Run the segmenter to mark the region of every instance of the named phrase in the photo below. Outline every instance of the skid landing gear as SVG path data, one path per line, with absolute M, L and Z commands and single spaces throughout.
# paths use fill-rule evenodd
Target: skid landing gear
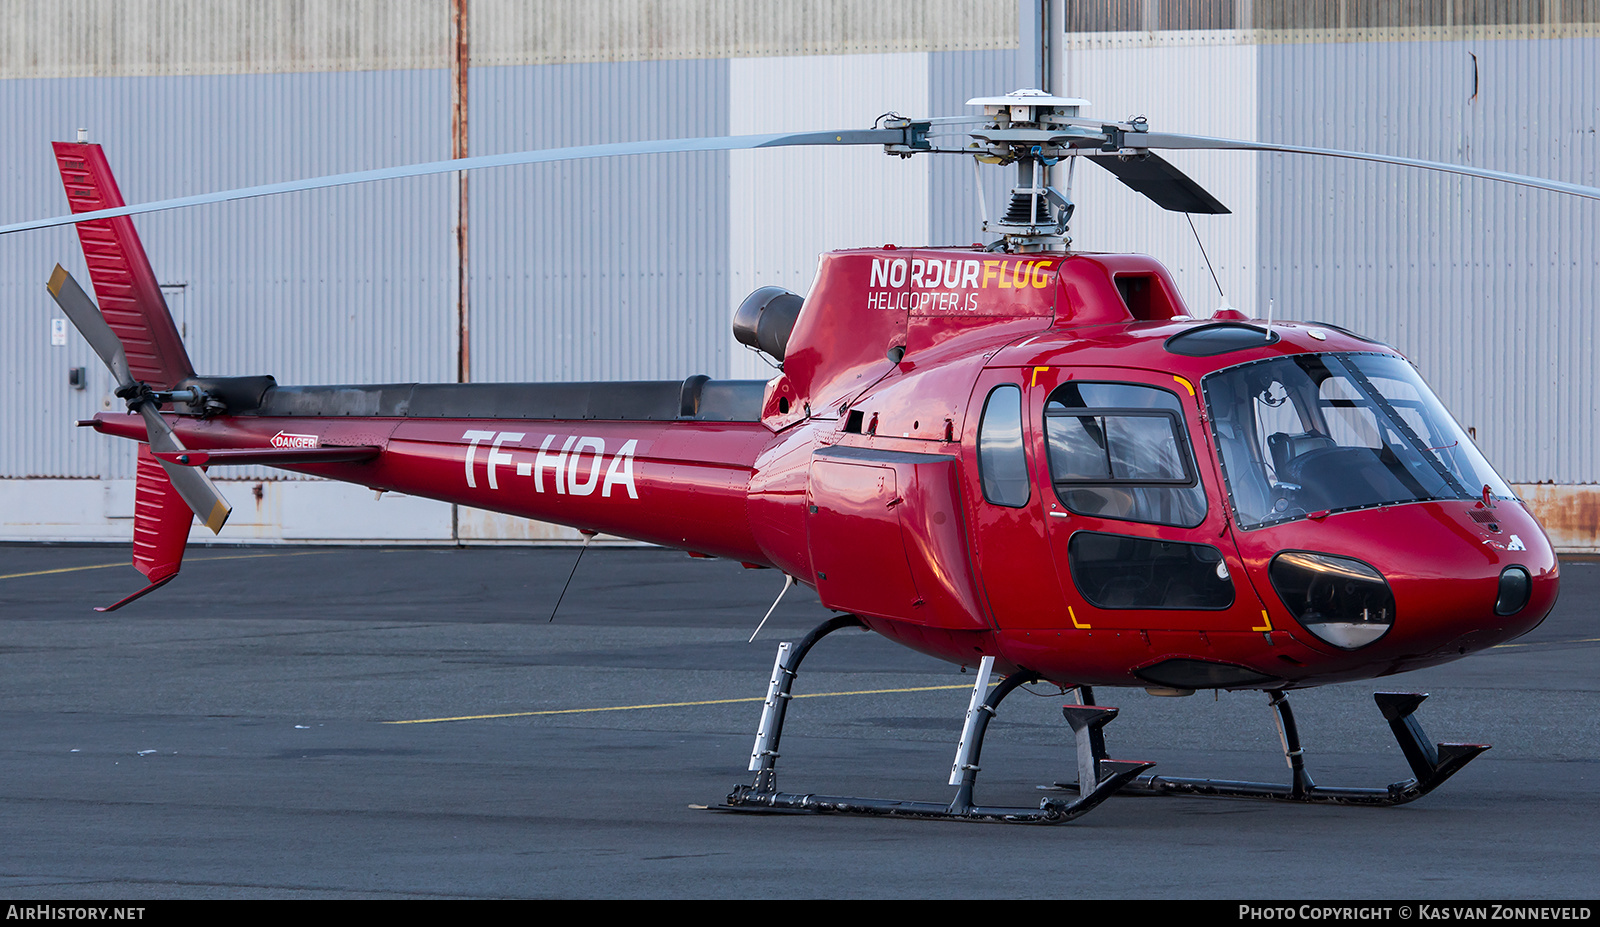
M 797 645 L 780 644 L 749 767 L 756 775 L 752 785 L 738 785 L 718 810 L 754 812 L 825 813 L 898 816 L 937 819 L 1023 823 L 1060 823 L 1085 814 L 1154 764 L 1105 759 L 1100 729 L 1117 715 L 1117 709 L 1073 706 L 1067 718 L 1075 733 L 1080 771 L 1099 778 L 1095 787 L 1072 801 L 1045 797 L 1036 808 L 981 806 L 972 801 L 980 752 L 987 725 L 1002 700 L 1017 687 L 1039 678 L 1025 671 L 1012 674 L 990 689 L 993 657 L 982 658 L 948 784 L 958 788 L 951 803 L 843 797 L 777 791 L 775 767 L 784 718 L 799 665 L 811 647 L 826 634 L 844 627 L 863 625 L 855 616 L 840 616 L 820 625 Z
M 1276 711 L 1280 737 L 1291 775 L 1288 785 L 1267 783 L 1158 776 L 1140 776 L 1123 789 L 1123 794 L 1171 794 L 1382 806 L 1404 804 L 1429 793 L 1481 753 L 1491 748 L 1487 745 L 1431 743 L 1413 713 L 1428 695 L 1413 693 L 1376 693 L 1374 698 L 1416 776 L 1381 788 L 1333 788 L 1316 786 L 1307 772 L 1294 717 L 1284 692 L 1268 692 L 1269 703 Z M 1095 763 L 1105 763 L 1103 742 L 1095 746 Z M 1056 783 L 1056 790 L 1078 791 L 1073 783 Z M 1092 691 L 1085 687 L 1080 689 L 1084 702 L 1092 704 Z

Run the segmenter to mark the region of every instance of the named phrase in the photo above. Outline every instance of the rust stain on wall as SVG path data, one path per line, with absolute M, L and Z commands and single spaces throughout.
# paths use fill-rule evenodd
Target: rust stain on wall
M 1517 484 L 1512 488 L 1525 502 L 1534 516 L 1541 522 L 1556 549 L 1563 552 L 1594 551 L 1600 550 L 1600 485 L 1585 484 L 1569 485 L 1539 484 Z

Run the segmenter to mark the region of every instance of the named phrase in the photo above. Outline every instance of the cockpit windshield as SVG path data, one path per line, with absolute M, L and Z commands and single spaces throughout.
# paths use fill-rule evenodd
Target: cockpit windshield
M 1405 359 L 1381 354 L 1327 354 L 1292 356 L 1240 365 L 1209 375 L 1202 383 L 1238 525 L 1251 529 L 1301 518 L 1311 513 L 1332 512 L 1414 501 L 1478 498 L 1487 486 L 1493 497 L 1515 497 Z

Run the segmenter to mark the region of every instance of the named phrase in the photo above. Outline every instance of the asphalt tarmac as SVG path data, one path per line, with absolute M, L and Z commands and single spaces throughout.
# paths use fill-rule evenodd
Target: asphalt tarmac
M 1495 747 L 1430 796 L 1400 808 L 1305 806 L 1241 800 L 1117 797 L 1072 824 L 1044 827 L 818 816 L 740 815 L 704 810 L 749 776 L 745 768 L 777 641 L 796 639 L 828 614 L 804 588 L 791 591 L 754 644 L 745 642 L 781 585 L 778 574 L 651 549 L 590 549 L 554 622 L 546 622 L 576 549 L 196 548 L 174 583 L 112 615 L 92 612 L 141 585 L 124 548 L 0 545 L 0 895 L 21 899 L 314 898 L 947 898 L 1551 899 L 1600 897 L 1600 564 L 1568 558 L 1557 611 L 1527 638 L 1451 665 L 1375 682 L 1324 687 L 1292 696 L 1313 777 L 1322 785 L 1382 786 L 1411 775 L 1370 696 L 1376 690 L 1431 691 L 1418 716 L 1434 741 L 1491 742 Z M 786 791 L 948 801 L 946 779 L 973 677 L 863 632 L 844 630 L 821 642 L 800 673 L 785 732 L 778 781 Z M 1166 774 L 1283 780 L 1286 773 L 1270 711 L 1259 692 L 1158 699 L 1136 690 L 1101 690 L 1101 702 L 1123 710 L 1106 729 L 1112 757 L 1155 761 Z M 1012 694 L 989 729 L 976 796 L 984 804 L 1038 805 L 1037 785 L 1075 774 L 1058 691 Z

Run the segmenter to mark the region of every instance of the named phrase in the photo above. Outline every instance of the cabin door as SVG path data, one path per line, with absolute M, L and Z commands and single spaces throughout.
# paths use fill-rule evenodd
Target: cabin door
M 1200 406 L 1193 384 L 1171 374 L 1122 368 L 1036 367 L 1029 372 L 1029 422 L 1033 427 L 1036 483 L 1054 568 L 1067 609 L 1065 627 L 1133 629 L 1146 633 L 1265 630 L 1260 603 L 1247 579 L 1229 529 L 1225 499 L 1201 423 Z

